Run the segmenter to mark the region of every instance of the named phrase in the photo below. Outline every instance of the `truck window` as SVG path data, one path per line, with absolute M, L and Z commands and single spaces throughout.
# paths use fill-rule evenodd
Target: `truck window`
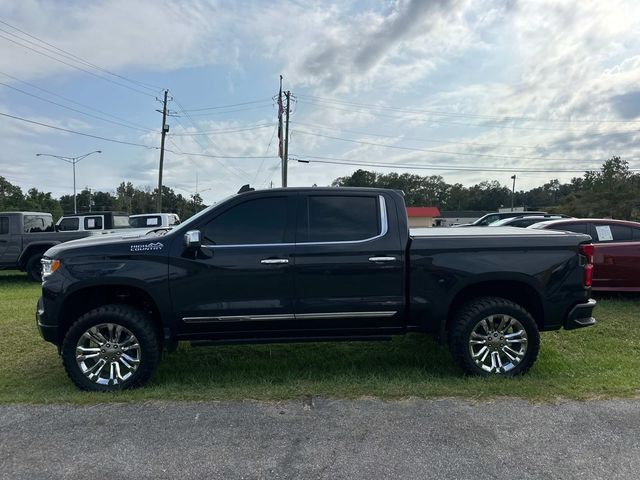
M 0 217 L 0 235 L 7 234 L 9 233 L 9 218 L 7 217 Z
M 161 221 L 161 217 L 156 215 L 145 216 L 139 217 L 129 218 L 129 225 L 133 228 L 143 228 L 161 226 L 162 222 Z
M 58 231 L 75 231 L 79 230 L 79 218 L 75 217 L 69 218 L 63 218 L 58 225 Z
M 51 216 L 43 215 L 24 215 L 24 233 L 33 233 L 50 232 L 54 231 L 53 225 L 53 221 Z
M 84 229 L 87 230 L 100 230 L 103 228 L 103 224 L 102 217 L 100 216 L 97 216 L 93 217 L 85 217 L 84 220 Z
M 311 196 L 307 197 L 300 219 L 297 238 L 297 242 L 326 242 L 362 240 L 377 236 L 381 231 L 378 196 L 335 196 Z
M 126 215 L 113 215 L 112 219 L 113 223 L 112 229 L 113 228 L 129 228 L 130 226 L 129 221 L 129 217 Z
M 610 226 L 613 237 L 613 241 L 617 242 L 632 241 L 632 229 L 626 226 L 614 224 L 611 224 Z
M 575 224 L 564 224 L 558 225 L 553 229 L 557 230 L 568 231 L 577 233 L 588 234 L 589 232 L 587 224 L 583 223 L 577 223 Z
M 269 244 L 284 243 L 287 217 L 287 199 L 283 197 L 270 197 L 248 201 L 230 208 L 210 221 L 202 230 L 204 236 L 205 244 L 222 245 Z

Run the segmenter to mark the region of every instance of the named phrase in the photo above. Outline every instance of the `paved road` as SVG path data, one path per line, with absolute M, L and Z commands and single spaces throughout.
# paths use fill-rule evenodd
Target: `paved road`
M 130 478 L 167 479 L 241 478 L 288 479 L 414 479 L 560 478 L 601 479 L 640 479 L 640 400 L 565 402 L 556 405 L 534 404 L 518 400 L 502 400 L 485 403 L 472 403 L 456 400 L 416 400 L 397 402 L 306 399 L 300 401 L 268 404 L 251 402 L 110 404 L 83 407 L 69 406 L 0 406 L 0 479 L 96 478 L 101 480 Z

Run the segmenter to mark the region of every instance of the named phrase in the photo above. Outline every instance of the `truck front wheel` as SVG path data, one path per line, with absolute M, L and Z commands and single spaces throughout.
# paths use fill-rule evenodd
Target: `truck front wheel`
M 157 366 L 160 356 L 160 345 L 155 328 L 148 316 L 136 308 L 126 305 L 108 305 L 94 309 L 83 315 L 70 327 L 65 336 L 61 352 L 64 366 L 69 377 L 77 387 L 83 390 L 94 391 L 110 391 L 137 387 L 148 380 Z
M 41 260 L 44 252 L 38 252 L 30 256 L 25 264 L 24 269 L 27 274 L 27 276 L 31 281 L 38 282 L 42 282 L 42 267 Z
M 449 336 L 450 349 L 454 358 L 461 367 L 470 374 L 485 376 L 514 376 L 526 373 L 536 360 L 540 342 L 538 328 L 533 318 L 523 307 L 509 300 L 498 297 L 483 297 L 474 300 L 462 308 L 453 320 Z

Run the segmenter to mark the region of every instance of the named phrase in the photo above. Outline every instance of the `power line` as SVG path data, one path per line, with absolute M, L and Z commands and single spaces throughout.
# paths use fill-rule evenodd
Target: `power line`
M 402 140 L 415 141 L 429 143 L 441 143 L 457 145 L 465 145 L 489 147 L 504 147 L 509 148 L 532 149 L 540 148 L 538 147 L 540 146 L 508 144 L 497 144 L 474 142 L 466 142 L 454 141 L 443 139 L 432 139 L 413 137 L 407 137 L 403 135 L 395 135 L 397 136 L 383 134 L 359 131 L 341 128 L 339 127 L 330 127 L 325 125 L 295 121 L 292 124 L 343 132 L 361 135 Z
M 249 177 L 248 173 L 241 169 L 235 168 L 230 168 L 225 165 L 222 162 L 218 161 L 217 162 L 220 166 L 228 172 L 242 179 L 242 181 Z M 180 110 L 186 117 L 196 130 L 198 129 L 197 125 L 190 114 L 184 110 L 184 108 L 180 102 L 174 97 L 176 104 Z M 196 137 L 192 137 L 197 144 L 205 151 L 208 149 L 200 143 Z M 244 177 L 237 173 L 236 170 L 240 171 L 244 176 Z M 219 158 L 214 156 L 213 158 Z
M 0 111 L 0 116 L 9 118 L 36 125 L 43 127 L 68 133 L 92 138 L 110 142 L 132 146 L 140 147 L 152 150 L 159 150 L 159 147 L 155 146 L 150 146 L 133 142 L 129 142 L 101 136 L 89 134 L 48 124 L 1 112 Z M 250 156 L 246 155 L 242 156 L 220 155 L 187 152 L 181 151 L 180 152 L 172 150 L 166 149 L 166 151 L 179 155 L 206 157 L 220 159 L 251 159 L 278 158 L 275 156 Z
M 254 130 L 271 127 L 275 124 L 269 123 L 267 124 L 260 124 L 248 127 L 241 128 L 217 129 L 206 131 L 199 131 L 191 133 L 174 133 L 170 135 L 176 137 L 185 136 L 198 136 L 216 134 L 222 134 L 235 133 Z
M 268 106 L 272 106 L 272 103 L 262 105 L 242 108 L 220 111 L 205 113 L 199 113 L 189 114 L 192 116 L 202 116 L 223 115 L 229 113 L 233 113 L 237 112 L 253 110 L 259 109 L 263 109 Z M 190 112 L 183 110 L 182 111 L 185 115 Z
M 0 37 L 15 44 L 22 46 L 22 47 L 49 58 L 53 60 L 71 67 L 84 72 L 101 79 L 120 86 L 126 88 L 130 90 L 150 97 L 155 98 L 155 95 L 146 92 L 122 83 L 97 74 L 91 71 L 47 54 L 41 51 L 37 50 L 17 41 L 7 37 L 1 34 Z
M 0 19 L 0 23 L 9 27 L 54 49 L 62 53 L 62 54 L 55 52 L 56 54 L 79 62 L 98 70 L 113 76 L 137 85 L 152 91 L 155 93 L 163 89 L 157 86 L 136 80 L 113 72 L 90 62 L 74 54 L 56 46 L 44 40 Z M 19 36 L 2 29 L 3 32 L 16 37 L 24 41 L 29 41 L 21 38 Z
M 635 130 L 627 130 L 612 132 L 595 132 L 591 130 L 582 130 L 555 128 L 532 127 L 511 125 L 493 124 L 487 123 L 481 124 L 465 123 L 439 120 L 437 119 L 428 119 L 434 123 L 444 125 L 452 125 L 476 128 L 490 128 L 513 129 L 535 131 L 547 131 L 556 132 L 560 131 L 575 132 L 583 132 L 593 136 L 596 135 L 607 135 L 613 133 L 635 133 Z M 311 105 L 325 109 L 337 110 L 352 113 L 363 113 L 381 117 L 396 119 L 410 119 L 417 120 L 416 116 L 423 116 L 428 114 L 422 113 L 404 113 L 396 112 L 399 114 L 393 115 L 385 114 L 370 110 L 360 110 L 352 108 L 343 108 L 333 105 L 327 105 L 322 103 L 318 103 L 314 101 L 308 101 L 300 99 L 299 102 L 306 105 Z M 422 118 L 422 120 L 427 121 L 427 119 Z
M 40 100 L 81 114 L 93 118 L 106 122 L 122 126 L 131 129 L 146 132 L 144 133 L 154 132 L 148 129 L 143 129 L 136 127 L 130 126 L 120 122 L 103 118 L 99 116 L 82 111 L 47 99 L 42 97 L 12 86 L 3 82 L 0 82 L 0 85 L 26 95 Z
M 298 96 L 312 99 L 319 102 L 340 104 L 375 109 L 385 110 L 409 113 L 468 118 L 475 118 L 493 120 L 524 121 L 550 123 L 612 123 L 633 124 L 640 123 L 640 121 L 636 121 L 605 119 L 543 119 L 532 117 L 507 115 L 507 116 L 475 114 L 455 112 L 447 112 L 435 110 L 411 109 L 355 102 L 326 98 L 310 95 L 301 94 Z
M 568 158 L 535 157 L 508 155 L 498 155 L 467 152 L 456 152 L 408 147 L 371 142 L 331 136 L 299 130 L 295 130 L 296 133 L 335 140 L 359 144 L 400 150 L 451 155 L 455 155 L 477 157 L 493 158 L 509 160 L 515 159 L 522 160 L 533 160 L 538 161 L 542 160 L 555 161 L 591 162 L 591 160 Z
M 143 147 L 149 149 L 157 149 L 160 147 L 155 147 L 137 143 L 118 140 L 106 137 L 84 133 L 60 127 L 55 126 L 32 120 L 27 119 L 17 116 L 11 115 L 6 113 L 0 112 L 0 115 L 6 117 L 36 125 L 64 132 L 83 136 L 102 140 L 110 142 L 133 146 Z
M 199 108 L 191 109 L 185 109 L 184 112 L 196 112 L 201 111 L 214 110 L 247 105 L 259 103 L 264 103 L 266 99 L 261 99 L 259 100 L 249 101 L 240 103 L 223 105 L 208 107 Z M 266 101 L 270 101 L 272 100 L 267 98 Z
M 143 125 L 137 124 L 121 117 L 119 117 L 88 105 L 78 102 L 74 100 L 38 86 L 34 84 L 0 71 L 1 74 L 15 81 L 29 86 L 34 89 L 38 90 L 70 103 L 80 106 L 84 108 L 121 121 L 128 124 L 149 131 L 154 130 Z
M 458 166 L 445 166 L 429 164 L 416 164 L 384 163 L 367 161 L 361 162 L 346 159 L 331 157 L 317 156 L 301 154 L 291 156 L 299 158 L 292 158 L 292 160 L 301 160 L 305 163 L 321 163 L 341 165 L 363 166 L 367 166 L 389 168 L 396 168 L 422 170 L 455 171 L 493 172 L 520 173 L 531 173 L 536 172 L 547 173 L 559 173 L 563 172 L 568 173 L 582 173 L 593 169 L 539 169 L 500 167 Z M 640 169 L 628 169 L 631 171 L 640 171 Z

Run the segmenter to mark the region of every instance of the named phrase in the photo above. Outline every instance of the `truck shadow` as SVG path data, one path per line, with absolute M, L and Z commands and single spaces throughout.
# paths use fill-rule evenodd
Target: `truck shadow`
M 321 388 L 323 384 L 331 389 L 335 388 L 346 389 L 353 385 L 376 385 L 384 388 L 385 383 L 412 382 L 430 377 L 460 377 L 463 373 L 454 362 L 446 347 L 427 335 L 412 334 L 404 337 L 397 337 L 388 342 L 361 342 L 249 345 L 208 347 L 193 347 L 182 345 L 162 362 L 156 377 L 159 383 L 209 384 L 218 388 L 241 386 L 272 384 L 290 385 L 302 382 L 312 383 Z
M 11 270 L 6 271 L 0 271 L 0 289 L 4 286 L 38 286 L 39 284 L 35 282 L 30 281 L 25 273 L 17 271 Z

